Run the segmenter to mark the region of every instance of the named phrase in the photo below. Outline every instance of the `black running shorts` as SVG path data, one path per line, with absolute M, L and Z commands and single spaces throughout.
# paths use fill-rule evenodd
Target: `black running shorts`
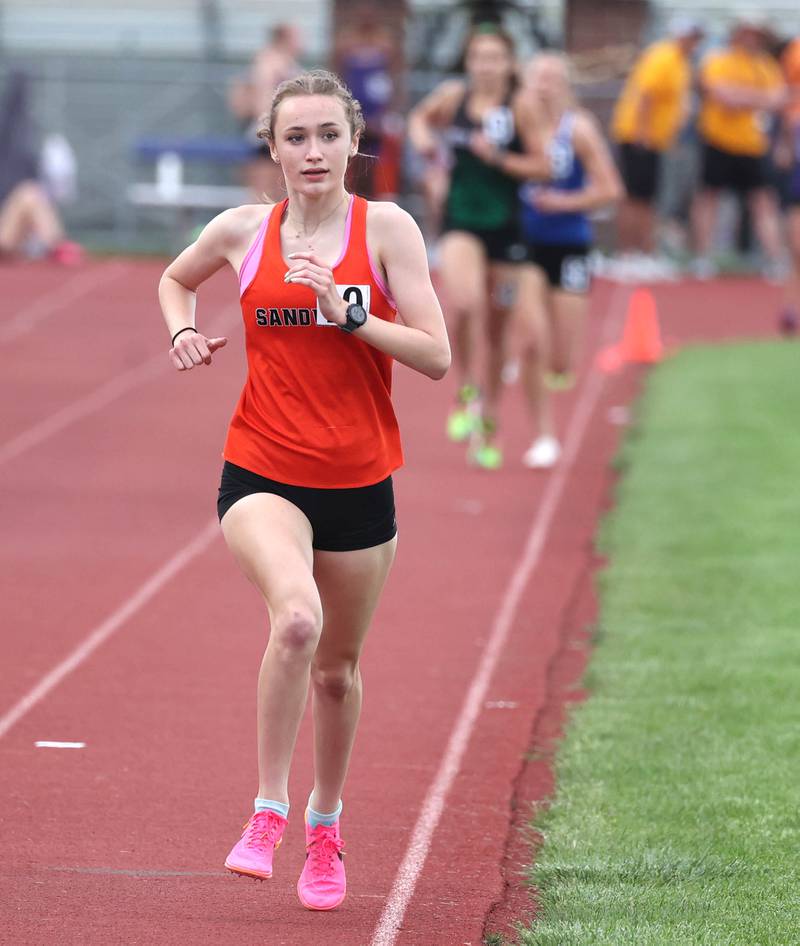
M 624 143 L 619 146 L 619 157 L 620 171 L 628 196 L 633 199 L 650 203 L 654 201 L 658 190 L 661 160 L 661 154 L 654 150 L 628 143 Z
M 703 145 L 702 168 L 702 182 L 705 188 L 716 190 L 730 190 L 740 193 L 744 193 L 767 186 L 768 182 L 766 163 L 764 157 L 726 152 L 707 143 Z
M 551 288 L 578 295 L 587 293 L 591 285 L 591 271 L 588 257 L 589 245 L 552 245 L 535 243 L 528 246 L 528 260 L 542 269 Z
M 245 496 L 256 493 L 268 493 L 280 496 L 299 508 L 309 520 L 313 534 L 313 548 L 322 551 L 350 551 L 378 546 L 390 540 L 397 534 L 392 476 L 376 484 L 363 487 L 336 489 L 304 487 L 291 485 L 272 480 L 225 461 L 219 489 L 217 508 L 220 521 L 234 504 Z
M 442 235 L 454 231 L 468 233 L 475 237 L 483 244 L 487 258 L 490 262 L 509 263 L 513 264 L 523 262 L 525 258 L 525 247 L 521 240 L 519 228 L 516 223 L 495 229 L 466 228 L 445 219 L 442 228 Z

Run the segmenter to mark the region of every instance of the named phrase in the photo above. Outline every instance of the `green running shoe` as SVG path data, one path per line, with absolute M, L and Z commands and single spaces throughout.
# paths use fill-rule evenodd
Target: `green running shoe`
M 570 372 L 559 373 L 555 372 L 547 372 L 544 377 L 545 386 L 551 391 L 566 391 L 574 387 L 576 379 L 574 373 Z
M 470 463 L 483 469 L 494 471 L 500 469 L 503 464 L 503 457 L 502 450 L 494 444 L 482 442 L 475 447 L 470 449 L 468 457 Z
M 479 390 L 473 385 L 463 385 L 458 394 L 458 404 L 447 418 L 447 435 L 450 440 L 457 443 L 467 441 L 480 427 L 480 417 L 478 413 L 479 401 Z
M 503 464 L 503 458 L 502 449 L 492 442 L 497 432 L 497 424 L 494 419 L 481 416 L 478 420 L 477 430 L 474 436 L 468 452 L 468 461 L 472 464 L 487 470 L 496 470 L 501 468 Z

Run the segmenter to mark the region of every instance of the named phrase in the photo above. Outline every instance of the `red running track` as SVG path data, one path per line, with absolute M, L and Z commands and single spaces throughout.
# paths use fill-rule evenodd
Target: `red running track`
M 268 885 L 234 879 L 220 867 L 250 808 L 255 786 L 254 685 L 267 630 L 262 605 L 227 553 L 213 523 L 221 444 L 244 371 L 233 278 L 216 278 L 201 293 L 200 323 L 232 337 L 212 368 L 181 376 L 169 369 L 155 293 L 159 264 L 111 260 L 68 270 L 42 265 L 3 268 L 0 344 L 5 370 L 0 381 L 0 482 L 2 486 L 0 685 L 0 944 L 212 944 L 228 942 L 297 946 L 479 945 L 487 922 L 496 930 L 531 906 L 516 874 L 530 854 L 520 828 L 529 803 L 551 791 L 547 750 L 585 660 L 595 525 L 608 497 L 609 463 L 619 437 L 619 410 L 635 393 L 638 370 L 606 378 L 587 368 L 575 391 L 562 399 L 559 421 L 571 444 L 570 455 L 556 474 L 534 475 L 517 464 L 528 438 L 518 390 L 508 392 L 505 470 L 495 475 L 470 470 L 441 433 L 454 381 L 436 385 L 400 367 L 395 384 L 408 464 L 396 477 L 401 544 L 364 658 L 365 708 L 345 800 L 349 896 L 334 914 L 308 913 L 293 889 L 304 857 L 299 812 L 310 785 L 310 732 L 307 719 L 298 746 L 292 781 L 294 819 Z M 708 339 L 771 332 L 775 293 L 753 282 L 661 287 L 656 293 L 667 337 Z M 628 290 L 599 283 L 593 295 L 588 349 L 619 330 Z M 82 749 L 36 748 L 40 740 L 86 743 Z

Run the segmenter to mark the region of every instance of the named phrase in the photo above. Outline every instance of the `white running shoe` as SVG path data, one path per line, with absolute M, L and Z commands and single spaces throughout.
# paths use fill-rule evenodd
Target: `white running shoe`
M 544 435 L 537 438 L 523 456 L 522 461 L 525 466 L 532 469 L 549 469 L 557 463 L 561 454 L 561 448 L 557 439 L 549 435 Z

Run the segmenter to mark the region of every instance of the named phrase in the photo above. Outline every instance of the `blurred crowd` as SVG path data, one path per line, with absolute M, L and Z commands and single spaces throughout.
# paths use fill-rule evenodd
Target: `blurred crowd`
M 674 275 L 676 261 L 685 260 L 694 276 L 707 279 L 720 270 L 725 250 L 755 255 L 766 278 L 781 282 L 791 270 L 784 248 L 788 242 L 798 254 L 796 207 L 800 198 L 798 174 L 800 120 L 800 40 L 779 41 L 764 18 L 752 13 L 738 15 L 732 22 L 725 43 L 696 54 L 706 39 L 701 22 L 682 17 L 672 22 L 669 36 L 645 49 L 635 62 L 616 105 L 610 132 L 618 147 L 619 159 L 627 194 L 618 215 L 618 256 L 604 271 L 625 278 L 650 279 Z
M 724 37 L 711 40 L 699 18 L 674 17 L 662 37 L 638 53 L 623 45 L 570 56 L 570 70 L 579 92 L 599 79 L 619 77 L 623 84 L 606 130 L 626 189 L 612 226 L 603 227 L 603 254 L 593 252 L 593 268 L 606 277 L 634 281 L 668 280 L 685 273 L 704 280 L 727 268 L 756 267 L 768 280 L 793 283 L 792 257 L 800 254 L 798 225 L 800 128 L 800 39 L 780 39 L 767 20 L 757 13 L 741 13 L 731 20 Z M 336 34 L 330 62 L 361 102 L 368 126 L 352 185 L 367 197 L 394 198 L 404 187 L 421 191 L 426 209 L 426 230 L 431 240 L 439 233 L 449 180 L 447 145 L 443 140 L 436 160 L 422 161 L 403 135 L 403 69 L 395 38 L 375 5 L 362 4 L 348 24 Z M 265 148 L 254 138 L 254 129 L 278 83 L 301 70 L 302 38 L 295 27 L 285 24 L 273 28 L 262 50 L 254 57 L 248 74 L 232 85 L 229 104 L 254 144 L 246 179 L 256 194 L 275 195 L 281 182 Z M 800 306 L 797 287 L 789 285 L 789 309 Z M 405 181 L 399 181 L 405 156 Z

